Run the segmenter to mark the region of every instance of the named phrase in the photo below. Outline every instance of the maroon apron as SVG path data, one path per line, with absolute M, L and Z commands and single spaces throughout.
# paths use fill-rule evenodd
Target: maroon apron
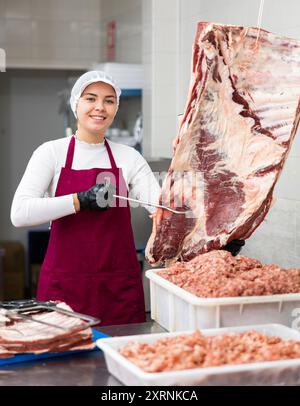
M 102 325 L 108 325 L 141 322 L 145 321 L 145 313 L 143 289 L 140 266 L 137 260 L 131 223 L 130 208 L 126 205 L 117 202 L 116 207 L 111 207 L 104 211 L 80 211 L 74 214 L 63 217 L 52 222 L 50 240 L 39 278 L 37 300 L 57 300 L 64 301 L 76 311 L 99 318 Z M 117 168 L 108 141 L 104 141 L 110 159 L 111 169 L 96 168 L 85 170 L 72 170 L 72 164 L 75 146 L 75 137 L 71 136 L 65 166 L 61 170 L 56 190 L 55 196 L 59 196 L 71 194 L 86 190 L 95 185 L 97 176 L 100 172 L 111 178 L 110 182 L 116 186 L 117 194 L 123 191 L 123 195 L 128 195 L 125 181 L 122 174 L 122 169 Z

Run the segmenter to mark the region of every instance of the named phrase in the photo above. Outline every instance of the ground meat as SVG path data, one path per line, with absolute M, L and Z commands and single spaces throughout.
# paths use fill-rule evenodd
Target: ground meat
M 263 265 L 257 260 L 239 255 L 234 257 L 227 251 L 219 250 L 200 255 L 188 262 L 177 263 L 171 267 L 157 273 L 157 274 L 180 287 L 199 297 L 222 297 L 255 296 L 294 293 L 300 293 L 300 269 L 283 269 L 276 265 Z
M 300 358 L 300 341 L 288 340 L 283 340 L 278 337 L 264 335 L 254 331 L 250 331 L 242 333 L 235 333 L 213 336 L 205 336 L 199 331 L 190 334 L 161 339 L 152 344 L 145 343 L 131 342 L 119 350 L 120 354 L 128 359 L 143 370 L 147 372 L 156 372 L 173 371 L 197 368 L 201 368 L 232 364 L 232 365 L 258 362 Z

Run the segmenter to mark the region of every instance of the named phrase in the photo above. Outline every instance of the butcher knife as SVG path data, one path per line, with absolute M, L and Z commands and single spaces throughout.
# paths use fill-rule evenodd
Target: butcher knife
M 157 204 L 147 202 L 140 200 L 135 199 L 126 197 L 125 196 L 117 195 L 113 194 L 113 197 L 120 199 L 121 199 L 149 206 L 159 208 L 170 211 L 171 212 L 177 214 L 184 214 L 187 212 L 185 211 L 181 211 L 175 210 L 169 207 Z
M 187 212 L 188 211 L 183 211 L 175 210 L 169 207 L 162 205 L 156 204 L 135 199 L 119 195 L 113 194 L 111 195 L 116 198 L 133 202 L 141 204 L 141 205 L 145 205 L 162 209 L 167 210 L 175 214 L 186 214 Z M 97 184 L 103 183 L 102 174 L 98 174 L 96 181 Z M 108 177 L 104 177 L 104 183 L 108 188 L 110 184 L 110 178 Z

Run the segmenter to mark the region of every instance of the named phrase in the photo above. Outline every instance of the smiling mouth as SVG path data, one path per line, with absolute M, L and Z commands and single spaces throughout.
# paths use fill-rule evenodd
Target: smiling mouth
M 105 118 L 107 117 L 100 116 L 91 116 L 89 117 L 96 121 L 102 122 L 107 119 Z

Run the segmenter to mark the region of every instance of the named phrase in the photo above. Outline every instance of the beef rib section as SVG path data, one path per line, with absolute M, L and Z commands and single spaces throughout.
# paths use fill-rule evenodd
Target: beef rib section
M 188 214 L 179 215 L 158 209 L 153 218 L 153 230 L 146 248 L 146 257 L 151 265 L 169 264 L 177 260 L 189 261 L 197 255 L 222 247 L 234 239 L 247 239 L 264 219 L 271 205 L 273 191 L 289 151 L 299 123 L 300 69 L 300 41 L 278 36 L 266 31 L 255 28 L 199 22 L 193 48 L 191 80 L 188 97 L 178 136 L 178 144 L 161 191 L 160 203 L 183 211 L 188 210 Z

